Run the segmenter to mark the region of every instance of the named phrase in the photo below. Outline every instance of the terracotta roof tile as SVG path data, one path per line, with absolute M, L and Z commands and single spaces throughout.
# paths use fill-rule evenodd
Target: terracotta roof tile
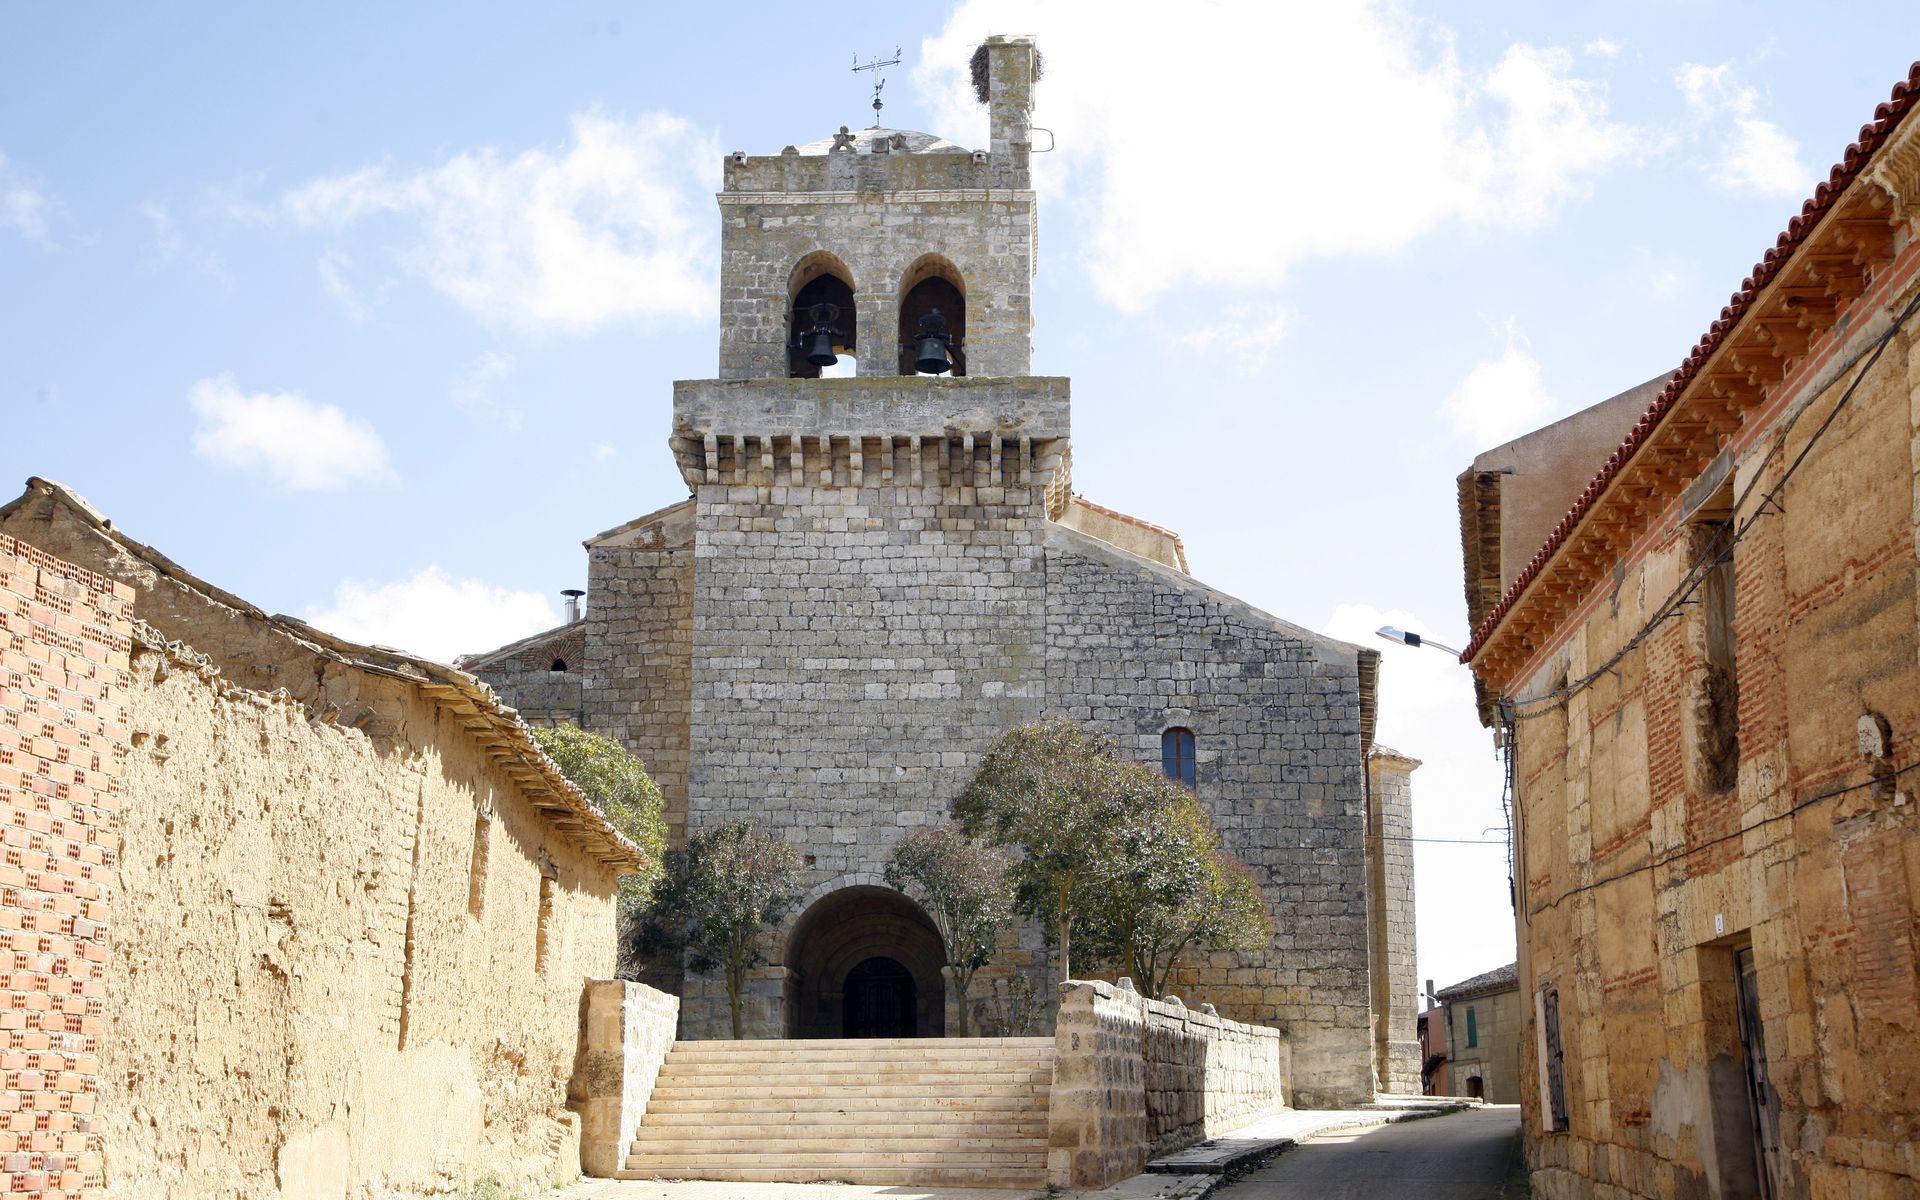
M 1460 661 L 1470 662 L 1617 475 L 1633 457 L 1761 292 L 1773 279 L 1901 121 L 1920 96 L 1920 61 L 1914 62 L 1907 77 L 1894 85 L 1889 100 L 1876 106 L 1872 123 L 1862 126 L 1857 138 L 1783 231 L 1746 278 L 1659 395 L 1508 588 L 1501 601 L 1476 630 Z

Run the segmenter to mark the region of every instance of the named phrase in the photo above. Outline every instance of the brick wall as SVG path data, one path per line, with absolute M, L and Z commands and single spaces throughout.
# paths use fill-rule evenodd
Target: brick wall
M 7 535 L 0 535 L 0 814 L 6 853 L 0 868 L 0 935 L 11 952 L 0 1021 L 7 1042 L 0 1054 L 0 1191 L 55 1197 L 92 1196 L 101 1185 L 100 1154 L 93 1130 L 120 780 L 127 743 L 125 700 L 128 675 L 131 589 L 57 559 Z

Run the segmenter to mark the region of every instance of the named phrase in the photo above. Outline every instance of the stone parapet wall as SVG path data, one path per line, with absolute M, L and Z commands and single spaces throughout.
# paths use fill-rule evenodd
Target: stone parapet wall
M 1101 1188 L 1140 1172 L 1150 1160 L 1237 1128 L 1286 1105 L 1289 1051 L 1279 1030 L 1227 1020 L 1207 1011 L 1187 1009 L 1176 1000 L 1149 1000 L 1126 986 L 1090 981 L 1067 983 L 1057 1019 L 1055 1069 L 1049 1112 L 1049 1183 L 1062 1188 Z
M 127 730 L 126 704 L 133 590 L 0 534 L 0 834 L 7 850 L 0 872 L 0 940 L 13 964 L 0 993 L 0 1029 L 5 1031 L 7 1053 L 0 1113 L 0 1191 L 56 1197 L 97 1197 L 103 1180 L 96 1108 L 99 1099 L 101 1040 L 110 1030 L 104 992 Z
M 644 1116 L 653 1087 L 675 1038 L 680 1005 L 678 998 L 642 984 L 620 980 L 590 980 L 585 987 L 582 1046 L 578 1065 L 569 1089 L 570 1105 L 581 1118 L 581 1169 L 590 1176 L 608 1177 L 619 1171 Z

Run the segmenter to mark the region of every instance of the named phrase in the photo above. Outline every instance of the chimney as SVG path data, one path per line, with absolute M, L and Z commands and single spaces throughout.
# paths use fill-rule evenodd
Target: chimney
M 1426 979 L 1426 993 L 1427 1007 L 1430 1008 L 1437 1006 L 1438 1002 L 1435 993 L 1433 978 Z
M 580 600 L 585 594 L 583 590 L 575 588 L 569 588 L 561 592 L 566 604 L 566 623 L 571 624 L 582 619 L 582 610 Z
M 995 35 L 986 41 L 988 97 L 991 157 L 997 167 L 1017 177 L 1014 186 L 1026 187 L 1032 138 L 1030 117 L 1035 79 L 1036 50 L 1034 38 L 1025 35 L 1007 36 Z

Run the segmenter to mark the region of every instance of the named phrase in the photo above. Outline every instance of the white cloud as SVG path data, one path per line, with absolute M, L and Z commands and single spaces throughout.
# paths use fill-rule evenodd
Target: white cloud
M 200 380 L 191 389 L 188 400 L 199 421 L 193 437 L 196 453 L 215 465 L 268 475 L 288 491 L 318 491 L 338 489 L 357 482 L 388 483 L 396 481 L 383 440 L 367 422 L 348 416 L 335 406 L 311 402 L 299 393 L 242 393 L 229 374 Z
M 309 607 L 304 618 L 315 627 L 348 639 L 398 648 L 437 661 L 448 662 L 461 653 L 478 653 L 560 623 L 551 601 L 539 593 L 493 586 L 478 580 L 455 578 L 434 564 L 405 579 L 378 585 L 350 579 L 337 585 L 330 605 Z
M 618 454 L 617 447 L 610 443 L 602 441 L 589 442 L 589 450 L 596 460 L 605 461 L 613 458 Z
M 464 308 L 488 321 L 527 330 L 586 332 L 624 318 L 710 315 L 713 308 L 713 225 L 707 200 L 717 187 L 720 153 L 717 141 L 680 118 L 655 113 L 624 121 L 588 112 L 572 118 L 571 140 L 563 147 L 527 149 L 511 156 L 493 147 L 462 153 L 434 166 L 408 171 L 384 162 L 304 184 L 283 194 L 274 216 L 307 228 L 343 230 L 380 216 L 404 221 L 415 235 L 401 261 Z M 249 220 L 259 214 L 235 209 Z
M 1583 52 L 1591 56 L 1610 59 L 1615 58 L 1620 54 L 1623 48 L 1619 42 L 1606 38 L 1597 38 L 1586 43 L 1583 47 Z
M 1568 51 L 1516 44 L 1488 71 L 1460 65 L 1448 30 L 1381 5 L 1292 3 L 1255 6 L 1192 2 L 1171 22 L 1160 4 L 1104 4 L 1096 21 L 1071 0 L 965 0 L 939 35 L 923 41 L 916 77 L 946 135 L 984 146 L 986 113 L 973 99 L 965 64 L 983 36 L 1006 28 L 1034 31 L 1046 61 L 1034 119 L 1057 134 L 1057 151 L 1035 157 L 1039 187 L 1087 195 L 1088 269 L 1102 297 L 1128 311 L 1142 311 L 1164 291 L 1193 283 L 1266 288 L 1307 258 L 1391 254 L 1441 227 L 1535 227 L 1586 190 L 1591 179 L 1640 148 L 1638 132 L 1609 119 L 1601 86 L 1574 76 Z
M 49 224 L 57 210 L 53 202 L 27 177 L 12 166 L 4 153 L 0 151 L 0 229 L 10 230 L 29 241 L 49 249 L 55 248 Z
M 1514 920 L 1507 883 L 1507 855 L 1502 842 L 1505 819 L 1500 804 L 1503 777 L 1489 731 L 1478 724 L 1470 671 L 1448 654 L 1426 647 L 1393 646 L 1373 634 L 1383 624 L 1436 638 L 1455 647 L 1464 645 L 1465 630 L 1432 628 L 1416 614 L 1364 603 L 1344 603 L 1335 608 L 1322 633 L 1381 651 L 1376 741 L 1423 762 L 1413 776 L 1414 837 L 1459 840 L 1466 843 L 1415 842 L 1416 917 L 1420 978 L 1433 977 L 1442 986 L 1512 961 Z
M 1224 307 L 1214 321 L 1185 330 L 1177 335 L 1178 342 L 1203 357 L 1220 355 L 1230 360 L 1238 374 L 1251 375 L 1261 373 L 1267 366 L 1273 352 L 1291 331 L 1297 315 L 1292 309 L 1268 302 L 1231 304 Z
M 1709 138 L 1720 142 L 1720 156 L 1705 168 L 1722 186 L 1768 194 L 1800 196 L 1812 191 L 1814 173 L 1801 162 L 1798 144 L 1775 124 L 1755 115 L 1760 100 L 1757 90 L 1739 83 L 1729 62 L 1712 67 L 1691 63 L 1680 66 L 1674 76 L 1676 85 Z
M 1542 425 L 1559 407 L 1543 386 L 1541 365 L 1528 351 L 1514 321 L 1510 319 L 1505 326 L 1507 345 L 1502 355 L 1478 363 L 1442 403 L 1439 414 L 1476 447 L 1494 446 Z
M 180 262 L 231 292 L 233 281 L 217 252 L 203 246 L 190 242 L 168 207 L 161 203 L 149 201 L 136 205 L 136 210 L 149 224 L 151 235 L 151 249 L 158 260 L 169 262 Z
M 351 267 L 351 260 L 344 254 L 332 250 L 320 255 L 316 261 L 316 269 L 321 278 L 323 288 L 355 325 L 363 324 L 372 316 L 372 307 L 350 280 L 347 273 Z
M 455 406 L 468 413 L 491 421 L 510 431 L 516 431 L 521 427 L 522 415 L 518 409 L 500 404 L 492 395 L 494 386 L 515 371 L 517 360 L 513 354 L 488 350 L 479 355 L 466 373 L 450 388 L 449 395 Z

